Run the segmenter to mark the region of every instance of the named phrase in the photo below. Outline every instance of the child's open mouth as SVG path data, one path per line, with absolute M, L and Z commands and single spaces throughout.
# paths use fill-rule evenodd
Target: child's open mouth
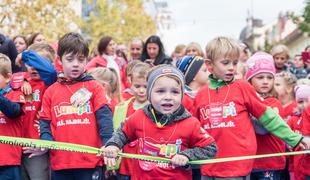
M 170 108 L 174 105 L 170 103 L 166 103 L 161 105 L 165 108 Z

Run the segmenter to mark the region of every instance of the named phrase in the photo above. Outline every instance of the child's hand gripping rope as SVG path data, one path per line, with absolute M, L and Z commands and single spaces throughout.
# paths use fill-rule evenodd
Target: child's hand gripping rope
M 23 149 L 23 153 L 26 154 L 30 154 L 28 158 L 31 158 L 36 156 L 40 156 L 48 152 L 48 149 L 44 148 L 40 148 L 26 147 L 21 148 Z

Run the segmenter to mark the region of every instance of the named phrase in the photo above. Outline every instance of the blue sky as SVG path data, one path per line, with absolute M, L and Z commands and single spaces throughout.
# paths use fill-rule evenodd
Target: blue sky
M 174 21 L 175 25 L 172 29 L 164 33 L 162 39 L 168 53 L 172 52 L 175 46 L 180 43 L 187 44 L 193 41 L 199 43 L 204 48 L 208 41 L 217 36 L 227 36 L 235 38 L 239 38 L 239 33 L 246 24 L 247 11 L 251 11 L 255 18 L 259 18 L 262 19 L 264 24 L 267 24 L 273 22 L 281 11 L 284 12 L 288 10 L 293 11 L 298 14 L 301 14 L 305 5 L 305 0 L 167 0 L 169 9 L 172 13 L 172 17 Z

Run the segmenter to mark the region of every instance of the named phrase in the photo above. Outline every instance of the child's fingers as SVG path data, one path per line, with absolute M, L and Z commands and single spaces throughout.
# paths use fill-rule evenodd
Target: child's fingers
M 116 162 L 115 158 L 107 158 L 108 164 L 108 166 L 114 167 L 116 164 Z

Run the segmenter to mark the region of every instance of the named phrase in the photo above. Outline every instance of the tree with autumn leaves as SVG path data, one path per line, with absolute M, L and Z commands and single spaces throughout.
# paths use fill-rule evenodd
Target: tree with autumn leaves
M 77 31 L 81 32 L 91 39 L 93 45 L 104 35 L 110 35 L 119 43 L 123 43 L 127 44 L 132 38 L 139 38 L 143 39 L 156 32 L 155 24 L 151 17 L 145 13 L 143 6 L 143 0 L 97 0 L 96 5 L 90 14 L 89 18 L 83 20 L 74 12 L 72 5 L 77 1 L 71 0 L 2 0 L 0 3 L 0 28 L 3 33 L 11 37 L 18 34 L 28 35 L 33 32 L 41 32 L 46 36 L 48 40 L 55 41 L 64 34 L 70 31 Z M 91 0 L 87 0 L 87 3 L 91 3 Z
M 129 42 L 134 38 L 144 39 L 153 34 L 156 33 L 156 27 L 154 22 L 150 16 L 145 13 L 142 0 L 114 0 L 113 3 L 106 3 L 112 1 L 105 0 L 97 1 L 96 7 L 90 15 L 89 19 L 83 22 L 82 28 L 86 34 L 93 38 L 93 43 L 97 43 L 101 36 L 108 35 L 112 36 L 114 40 L 119 43 L 123 43 L 127 44 Z

